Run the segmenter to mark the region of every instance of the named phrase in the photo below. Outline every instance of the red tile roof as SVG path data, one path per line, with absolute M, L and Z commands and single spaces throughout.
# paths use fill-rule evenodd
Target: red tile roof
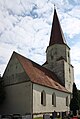
M 56 75 L 52 72 L 41 66 L 34 62 L 19 54 L 15 52 L 13 52 L 13 56 L 14 54 L 15 56 L 19 61 L 24 69 L 27 75 L 28 75 L 30 79 L 33 83 L 37 83 L 37 84 L 45 86 L 56 89 L 57 90 L 61 91 L 68 92 L 65 88 L 66 87 L 64 87 L 58 83 L 58 79 Z
M 54 44 L 66 44 L 66 43 L 63 32 L 62 31 L 58 17 L 56 11 L 56 9 L 54 9 L 54 14 L 52 26 L 50 39 L 49 46 L 50 46 Z

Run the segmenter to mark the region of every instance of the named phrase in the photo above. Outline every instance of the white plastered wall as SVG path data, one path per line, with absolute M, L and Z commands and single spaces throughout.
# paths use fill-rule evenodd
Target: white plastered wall
M 39 113 L 50 112 L 54 112 L 54 111 L 58 112 L 62 112 L 69 111 L 69 106 L 66 106 L 66 98 L 68 95 L 69 101 L 70 103 L 70 94 L 68 93 L 63 92 L 56 90 L 50 88 L 35 84 L 33 84 L 33 113 Z M 41 92 L 44 90 L 46 93 L 46 106 L 43 106 L 41 103 Z M 55 108 L 52 104 L 52 95 L 55 91 L 56 97 L 56 106 Z

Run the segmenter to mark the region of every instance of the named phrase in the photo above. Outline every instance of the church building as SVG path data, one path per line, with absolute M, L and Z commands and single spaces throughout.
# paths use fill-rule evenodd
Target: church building
M 71 65 L 70 58 L 70 49 L 66 42 L 57 14 L 56 9 L 54 9 L 54 13 L 51 31 L 50 39 L 49 44 L 46 50 L 46 61 L 42 66 L 23 56 L 22 55 L 15 52 L 14 51 L 10 59 L 3 75 L 3 78 L 5 86 L 6 94 L 6 98 L 1 108 L 0 109 L 0 113 L 3 114 L 19 114 L 23 115 L 27 114 L 38 115 L 47 113 L 58 112 L 67 112 L 69 111 L 70 99 L 71 99 L 72 87 L 74 80 L 74 75 L 73 66 Z

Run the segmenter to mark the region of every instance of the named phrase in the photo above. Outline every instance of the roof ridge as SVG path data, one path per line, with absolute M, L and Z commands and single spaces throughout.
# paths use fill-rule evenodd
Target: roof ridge
M 61 84 L 62 86 L 62 83 L 59 79 L 55 73 L 48 69 L 47 69 L 41 65 L 31 60 L 20 54 L 15 52 L 18 56 L 19 55 L 24 58 L 28 60 L 33 63 L 33 65 L 37 68 L 38 68 L 45 73 L 45 71 L 48 71 L 50 73 L 46 73 L 49 77 L 53 78 L 54 75 L 54 77 L 56 82 Z
M 29 78 L 30 78 L 31 82 L 39 84 L 39 85 L 43 85 L 48 87 L 53 88 L 57 90 L 63 91 L 64 92 L 68 92 L 64 86 L 62 86 L 58 79 L 58 78 L 55 74 L 55 73 L 49 70 L 44 67 L 43 67 L 40 65 L 29 59 L 24 56 L 21 55 L 21 54 L 14 52 L 12 52 L 16 54 L 18 59 L 25 71 Z M 57 82 L 57 87 L 56 85 Z
M 41 66 L 41 65 L 30 59 L 26 57 L 25 56 L 18 53 L 14 51 L 12 52 L 15 53 L 18 55 L 19 55 L 24 58 L 36 64 L 37 65 Z

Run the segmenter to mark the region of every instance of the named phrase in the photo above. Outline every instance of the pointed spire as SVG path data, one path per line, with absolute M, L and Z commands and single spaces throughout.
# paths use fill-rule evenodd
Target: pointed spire
M 66 44 L 66 42 L 61 28 L 59 20 L 57 14 L 56 9 L 54 4 L 54 14 L 52 26 L 50 39 L 49 46 L 53 45 L 54 44 Z

